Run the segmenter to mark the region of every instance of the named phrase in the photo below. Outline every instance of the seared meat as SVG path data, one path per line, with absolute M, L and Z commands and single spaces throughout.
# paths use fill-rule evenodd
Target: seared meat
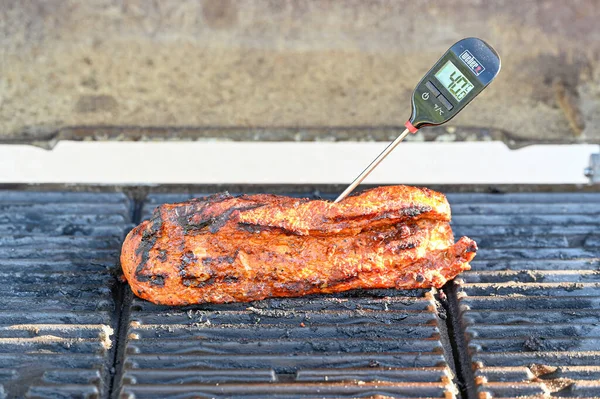
M 121 262 L 124 273 L 135 295 L 158 304 L 179 305 L 203 303 L 245 302 L 272 297 L 288 297 L 319 293 L 331 293 L 355 289 L 395 288 L 403 289 L 439 287 L 462 271 L 468 269 L 477 249 L 475 242 L 463 236 L 455 245 L 450 225 L 450 207 L 444 195 L 430 190 L 404 186 L 390 186 L 369 190 L 336 204 L 328 201 L 300 199 L 271 195 L 254 195 L 235 197 L 225 194 L 157 207 L 151 220 L 143 222 L 129 233 L 123 245 Z

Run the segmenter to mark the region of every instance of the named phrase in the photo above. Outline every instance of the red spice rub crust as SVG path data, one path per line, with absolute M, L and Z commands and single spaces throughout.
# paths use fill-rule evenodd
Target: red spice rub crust
M 152 218 L 133 229 L 126 238 L 122 249 L 121 262 L 125 277 L 136 295 L 157 304 L 178 305 L 205 303 L 245 302 L 273 297 L 292 297 L 318 293 L 332 293 L 355 289 L 397 288 L 402 289 L 440 287 L 462 271 L 468 269 L 477 249 L 476 242 L 463 236 L 455 244 L 450 226 L 450 207 L 444 195 L 427 189 L 404 186 L 387 186 L 369 190 L 336 203 L 263 194 L 233 197 L 226 193 L 177 204 L 162 205 L 156 209 Z

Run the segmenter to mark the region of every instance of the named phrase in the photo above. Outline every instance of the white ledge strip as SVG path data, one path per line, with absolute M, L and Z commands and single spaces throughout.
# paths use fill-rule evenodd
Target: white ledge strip
M 0 145 L 0 183 L 85 183 L 89 184 L 240 183 L 276 184 L 281 183 L 315 184 L 324 183 L 350 183 L 387 144 L 381 142 L 153 142 L 61 142 L 51 151 L 24 145 Z M 445 143 L 429 142 L 425 143 L 402 143 L 364 182 L 371 184 L 479 184 L 541 184 L 588 183 L 583 171 L 588 164 L 590 154 L 599 150 L 597 145 L 543 145 L 511 150 L 500 142 L 475 142 Z

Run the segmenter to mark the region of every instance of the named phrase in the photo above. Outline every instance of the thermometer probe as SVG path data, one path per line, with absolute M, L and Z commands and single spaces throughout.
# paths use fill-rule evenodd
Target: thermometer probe
M 411 101 L 412 107 L 411 117 L 405 124 L 406 129 L 358 176 L 334 202 L 339 202 L 349 195 L 409 133 L 416 133 L 421 127 L 440 125 L 451 119 L 491 83 L 500 70 L 501 62 L 498 54 L 493 48 L 482 40 L 477 38 L 466 38 L 454 44 L 437 62 L 420 81 L 413 92 Z

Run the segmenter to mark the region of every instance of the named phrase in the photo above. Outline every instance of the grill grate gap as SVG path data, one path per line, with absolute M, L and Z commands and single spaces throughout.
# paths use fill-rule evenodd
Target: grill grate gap
M 292 383 L 296 381 L 297 381 L 297 374 L 295 373 L 275 373 L 275 377 L 277 382 L 284 383 Z
M 463 399 L 477 399 L 474 381 L 474 375 L 471 366 L 471 360 L 468 355 L 467 345 L 460 319 L 457 295 L 457 290 L 454 281 L 450 281 L 442 288 L 445 298 L 441 303 L 446 310 L 446 324 L 453 357 L 454 367 L 456 373 L 457 387 Z
M 115 345 L 111 369 L 111 377 L 108 396 L 110 398 L 118 398 L 123 378 L 127 336 L 131 311 L 132 309 L 131 305 L 133 298 L 133 294 L 127 282 L 121 280 L 122 270 L 119 262 L 118 271 L 118 275 L 115 282 L 114 291 L 115 303 L 119 305 L 116 310 Z M 132 222 L 132 227 L 137 225 L 141 222 L 144 200 L 132 198 L 131 218 Z
M 123 282 L 117 281 L 115 291 L 116 291 L 115 300 L 118 300 L 117 304 L 121 304 L 118 308 L 116 316 L 115 345 L 111 369 L 111 377 L 109 388 L 109 398 L 118 398 L 123 373 L 126 345 L 126 337 L 130 315 L 130 305 L 133 295 L 127 283 Z

